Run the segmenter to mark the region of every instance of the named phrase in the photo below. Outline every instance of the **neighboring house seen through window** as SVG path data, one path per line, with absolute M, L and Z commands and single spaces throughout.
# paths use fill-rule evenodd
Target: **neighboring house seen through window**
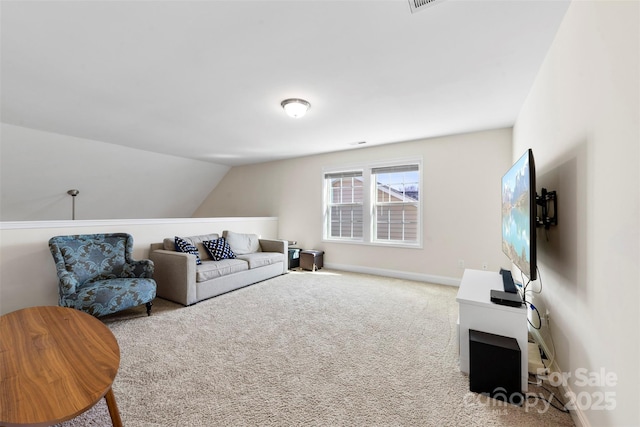
M 378 165 L 338 172 L 328 172 L 324 173 L 325 197 L 324 203 L 325 211 L 324 239 L 328 240 L 415 246 L 420 245 L 421 213 L 420 193 L 421 181 L 420 161 L 400 164 Z
M 401 166 L 373 168 L 371 172 L 372 176 L 372 182 L 376 182 L 376 197 L 374 203 L 374 221 L 375 241 L 418 242 L 419 186 L 419 172 L 418 165 L 403 165 Z

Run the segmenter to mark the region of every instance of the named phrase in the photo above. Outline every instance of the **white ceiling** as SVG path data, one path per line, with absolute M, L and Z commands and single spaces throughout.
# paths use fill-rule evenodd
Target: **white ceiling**
M 407 0 L 367 1 L 271 1 L 24 1 L 1 1 L 1 118 L 4 123 L 232 166 L 354 148 L 357 142 L 366 140 L 368 146 L 513 125 L 570 1 L 566 0 L 448 0 L 411 15 Z M 307 116 L 298 120 L 287 117 L 279 105 L 282 99 L 299 96 L 312 104 Z

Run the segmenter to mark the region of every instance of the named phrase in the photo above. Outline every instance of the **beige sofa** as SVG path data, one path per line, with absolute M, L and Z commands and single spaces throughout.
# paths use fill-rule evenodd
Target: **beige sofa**
M 149 258 L 154 262 L 155 268 L 154 276 L 157 286 L 157 296 L 188 306 L 203 300 L 286 273 L 288 269 L 288 242 L 281 240 L 260 239 L 257 235 L 236 233 L 224 230 L 223 236 L 237 257 L 215 261 L 201 242 L 219 239 L 217 234 L 182 237 L 195 246 L 202 264 L 196 266 L 196 255 L 177 251 L 173 238 L 165 238 L 163 243 L 151 243 Z

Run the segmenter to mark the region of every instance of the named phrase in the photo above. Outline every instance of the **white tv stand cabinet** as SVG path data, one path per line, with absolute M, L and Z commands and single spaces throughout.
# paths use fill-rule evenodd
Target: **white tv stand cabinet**
M 521 390 L 525 393 L 528 389 L 528 336 L 527 311 L 525 306 L 513 307 L 497 304 L 490 301 L 490 293 L 492 289 L 503 290 L 502 276 L 496 272 L 465 269 L 456 300 L 459 304 L 459 325 L 460 371 L 469 375 L 469 329 L 471 329 L 517 339 L 521 352 Z

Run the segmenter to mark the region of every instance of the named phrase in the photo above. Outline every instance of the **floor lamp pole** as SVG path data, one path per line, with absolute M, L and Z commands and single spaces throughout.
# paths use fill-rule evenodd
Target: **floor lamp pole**
M 75 199 L 78 194 L 79 194 L 79 190 L 75 189 L 71 189 L 73 190 L 68 190 L 67 193 L 68 194 L 72 196 L 72 220 L 75 220 Z

